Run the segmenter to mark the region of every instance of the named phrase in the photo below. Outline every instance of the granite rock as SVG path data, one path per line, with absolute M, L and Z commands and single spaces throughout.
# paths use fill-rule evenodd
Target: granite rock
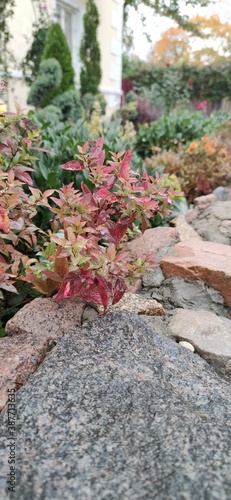
M 156 253 L 155 262 L 160 262 L 161 258 L 169 253 L 171 248 L 179 241 L 179 235 L 178 231 L 174 228 L 166 227 L 159 227 L 155 228 L 148 229 L 141 235 L 137 237 L 133 240 L 127 243 L 126 248 L 130 254 L 131 260 L 135 260 L 138 258 L 144 258 L 153 253 Z
M 66 299 L 57 301 L 52 298 L 36 298 L 17 312 L 12 319 L 9 320 L 6 325 L 6 331 L 9 336 L 21 333 L 31 334 L 36 336 L 45 331 L 52 338 L 60 338 L 70 329 L 81 324 L 81 320 L 84 309 L 87 303 L 77 298 L 73 299 Z
M 46 355 L 54 346 L 59 339 L 70 329 L 81 325 L 83 313 L 86 303 L 78 299 L 71 299 L 58 301 L 48 298 L 43 299 L 37 298 L 29 304 L 25 306 L 7 323 L 6 328 L 8 336 L 1 339 L 0 346 L 0 371 L 1 375 L 0 384 L 0 410 L 5 406 L 8 395 L 8 389 L 16 389 L 25 384 L 29 377 L 38 367 Z
M 117 500 L 190 499 L 229 500 L 231 490 L 231 458 L 230 454 L 231 436 L 231 395 L 230 386 L 225 380 L 221 380 L 210 366 L 196 355 L 167 339 L 155 335 L 137 315 L 123 312 L 105 316 L 68 333 L 53 350 L 36 373 L 32 375 L 26 386 L 18 391 L 16 400 L 17 414 L 17 452 L 16 475 L 16 495 L 18 500 L 40 499 Z M 6 479 L 9 468 L 6 443 L 7 431 L 7 412 L 2 415 L 0 486 L 4 499 L 10 498 L 7 491 Z

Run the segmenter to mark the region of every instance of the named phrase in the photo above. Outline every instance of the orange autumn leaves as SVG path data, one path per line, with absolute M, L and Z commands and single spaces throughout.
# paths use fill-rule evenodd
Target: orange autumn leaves
M 211 138 L 207 135 L 206 135 L 202 137 L 202 138 L 199 142 L 195 141 L 192 141 L 189 146 L 187 150 L 187 152 L 189 155 L 205 153 L 206 155 L 211 156 L 217 154 L 221 156 L 226 157 L 228 156 L 228 151 L 224 148 L 220 148 L 217 141 Z

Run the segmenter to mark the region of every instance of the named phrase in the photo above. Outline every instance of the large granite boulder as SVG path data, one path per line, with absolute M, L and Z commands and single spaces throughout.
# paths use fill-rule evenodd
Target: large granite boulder
M 190 499 L 229 500 L 231 490 L 231 396 L 230 385 L 219 377 L 205 361 L 168 339 L 155 335 L 137 315 L 127 312 L 122 312 L 105 316 L 69 332 L 52 351 L 39 369 L 16 395 L 17 420 L 16 463 L 16 487 L 12 497 L 21 500 L 42 499 L 113 500 L 170 499 L 183 500 Z M 9 471 L 7 442 L 8 432 L 7 410 L 2 415 L 2 457 L 0 471 L 0 490 L 4 499 L 9 498 L 6 481 Z

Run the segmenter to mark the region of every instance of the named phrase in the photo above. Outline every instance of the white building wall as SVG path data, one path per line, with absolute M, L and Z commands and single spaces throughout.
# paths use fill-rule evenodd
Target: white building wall
M 122 56 L 122 33 L 123 11 L 123 0 L 95 0 L 99 13 L 100 19 L 100 23 L 98 31 L 98 39 L 101 51 L 101 58 L 102 78 L 99 91 L 103 92 L 107 101 L 107 114 L 109 115 L 120 106 L 121 92 Z M 26 102 L 29 89 L 23 81 L 22 72 L 18 68 L 30 45 L 33 24 L 38 18 L 38 12 L 36 8 L 37 3 L 32 0 L 15 0 L 14 16 L 10 21 L 10 30 L 13 36 L 9 45 L 9 49 L 14 55 L 15 62 L 12 62 L 10 66 L 10 75 L 8 97 L 8 109 L 15 112 L 15 100 L 24 110 L 28 109 Z M 76 74 L 76 86 L 79 86 L 80 67 L 79 48 L 83 32 L 83 17 L 85 9 L 86 0 L 46 0 L 46 4 L 48 12 L 57 21 L 57 16 L 62 27 L 67 29 L 68 16 L 65 17 L 65 10 L 72 15 L 71 25 L 72 35 L 68 37 L 72 45 L 72 59 Z

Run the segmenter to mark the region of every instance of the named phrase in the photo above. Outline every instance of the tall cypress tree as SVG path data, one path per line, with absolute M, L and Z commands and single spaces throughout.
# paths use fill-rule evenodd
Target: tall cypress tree
M 97 39 L 97 30 L 99 23 L 99 16 L 97 8 L 93 0 L 87 0 L 86 11 L 84 17 L 84 34 L 81 45 L 80 50 L 80 58 L 83 64 L 80 75 L 81 93 L 83 95 L 87 93 L 97 94 L 101 78 L 101 73 L 100 60 L 101 58 L 99 45 Z
M 46 37 L 45 45 L 42 57 L 42 60 L 54 58 L 60 63 L 63 75 L 61 83 L 59 88 L 54 90 L 53 94 L 49 96 L 50 99 L 74 87 L 74 78 L 75 74 L 72 66 L 72 62 L 71 53 L 65 36 L 59 23 L 53 23 L 48 30 Z

